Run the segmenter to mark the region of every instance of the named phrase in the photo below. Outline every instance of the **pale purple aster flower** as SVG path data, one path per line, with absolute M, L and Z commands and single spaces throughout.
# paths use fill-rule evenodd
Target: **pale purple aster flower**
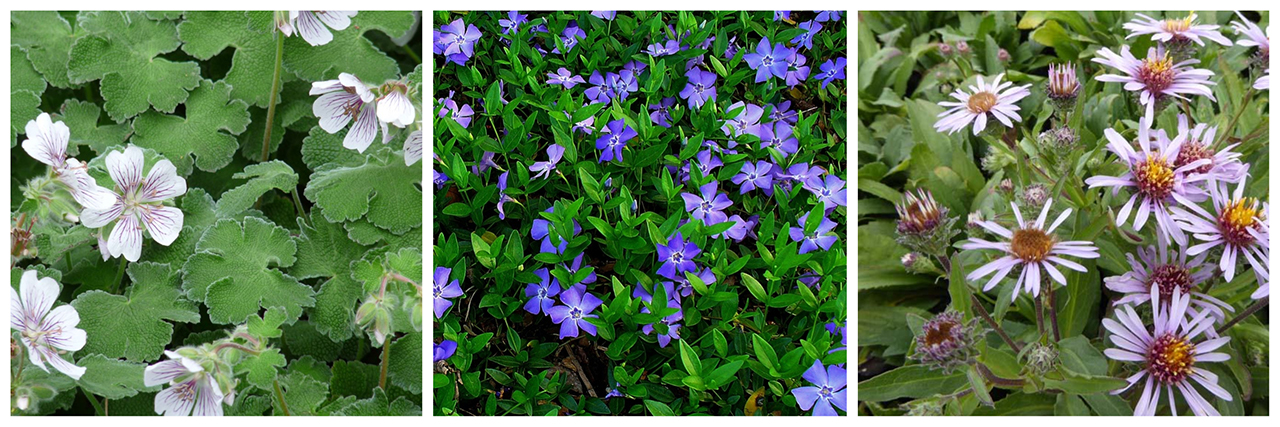
M 672 127 L 670 110 L 675 103 L 675 97 L 665 97 L 658 104 L 654 104 L 649 106 L 651 120 L 654 124 L 668 128 Z
M 815 360 L 812 366 L 803 374 L 803 378 L 810 382 L 813 386 L 800 387 L 790 390 L 802 410 L 813 410 L 812 416 L 840 416 L 833 407 L 833 405 L 847 412 L 847 371 L 838 365 L 824 367 L 820 360 Z
M 545 83 L 555 85 L 562 85 L 564 89 L 569 89 L 578 84 L 584 84 L 585 80 L 581 76 L 573 75 L 570 71 L 563 67 L 560 67 L 556 73 L 547 73 L 548 81 Z
M 760 149 L 765 149 L 771 147 L 776 149 L 780 152 L 784 158 L 789 155 L 797 152 L 799 148 L 798 139 L 793 136 L 793 129 L 791 125 L 785 121 L 777 121 L 771 124 L 763 124 L 758 126 L 758 135 L 760 139 Z
M 622 70 L 618 73 L 608 73 L 606 80 L 609 91 L 609 96 L 615 99 L 621 100 L 625 100 L 629 94 L 638 90 L 638 84 L 633 73 L 627 70 Z
M 793 125 L 798 122 L 798 113 L 790 109 L 791 105 L 791 101 L 787 100 L 776 104 L 766 104 L 772 109 L 768 116 L 769 120 L 775 122 L 781 121 Z
M 551 144 L 546 150 L 549 160 L 545 162 L 536 162 L 528 169 L 533 172 L 537 173 L 529 179 L 540 179 L 548 177 L 551 171 L 555 170 L 557 164 L 561 160 L 566 149 L 558 144 Z
M 294 30 L 311 46 L 317 46 L 324 45 L 332 41 L 333 36 L 329 28 L 338 31 L 344 30 L 350 26 L 350 17 L 358 15 L 356 11 L 288 11 L 288 19 L 276 21 L 277 27 L 285 37 L 291 36 Z
M 789 11 L 774 11 L 773 21 L 786 20 L 791 20 L 790 16 L 791 12 Z
M 1236 14 L 1241 20 L 1231 22 L 1231 26 L 1235 29 L 1237 33 L 1246 36 L 1236 41 L 1236 45 L 1248 47 L 1257 47 L 1259 50 L 1258 55 L 1261 57 L 1269 57 L 1269 26 L 1266 33 L 1256 24 L 1246 18 L 1237 10 Z
M 799 24 L 797 27 L 807 31 L 795 37 L 790 42 L 798 47 L 803 46 L 807 49 L 813 49 L 812 43 L 813 39 L 822 28 L 820 23 L 813 21 L 807 21 Z
M 785 78 L 787 71 L 786 58 L 795 51 L 780 43 L 771 46 L 768 38 L 762 38 L 755 52 L 746 54 L 743 58 L 753 70 L 757 71 L 755 82 L 759 83 L 767 81 L 774 77 Z
M 818 249 L 827 250 L 839 239 L 833 232 L 837 224 L 824 216 L 822 217 L 818 227 L 813 234 L 805 235 L 805 227 L 809 214 L 808 212 L 799 219 L 799 227 L 790 227 L 789 234 L 792 241 L 801 242 L 798 254 L 804 254 Z
M 675 280 L 683 276 L 683 273 L 695 271 L 697 266 L 692 260 L 701 253 L 701 249 L 694 243 L 685 241 L 681 233 L 677 232 L 669 240 L 667 245 L 656 245 L 658 260 L 662 262 L 657 272 L 662 276 Z
M 630 71 L 633 75 L 638 77 L 647 67 L 646 63 L 636 60 L 632 60 L 623 65 L 622 70 Z
M 610 97 L 610 87 L 607 83 L 605 77 L 600 74 L 599 71 L 593 71 L 588 80 L 591 85 L 584 93 L 592 103 L 600 103 L 609 104 L 611 100 Z
M 566 251 L 570 240 L 581 232 L 581 228 L 576 219 L 572 220 L 573 228 L 572 235 L 568 236 L 564 236 L 557 231 L 557 235 L 560 239 L 559 245 L 553 245 L 551 235 L 552 227 L 552 223 L 545 219 L 539 217 L 533 220 L 530 232 L 532 238 L 541 240 L 540 252 L 562 254 Z M 552 212 L 554 207 L 548 208 L 543 212 Z
M 585 40 L 586 34 L 582 29 L 581 30 L 575 21 L 570 21 L 569 25 L 564 29 L 561 36 L 561 40 L 566 52 L 572 50 L 581 40 Z M 552 53 L 559 54 L 561 53 L 558 47 L 553 49 Z
M 840 21 L 841 17 L 841 11 L 817 11 L 817 15 L 815 19 L 818 22 L 825 22 L 829 21 L 836 22 Z
M 565 337 L 577 337 L 581 329 L 594 337 L 597 332 L 596 326 L 587 321 L 586 318 L 595 318 L 599 316 L 589 314 L 603 303 L 600 299 L 583 290 L 575 285 L 559 295 L 562 305 L 553 306 L 548 312 L 554 323 L 561 325 L 559 337 L 562 341 Z
M 1195 365 L 1207 362 L 1223 362 L 1231 359 L 1227 353 L 1214 352 L 1232 339 L 1228 336 L 1196 341 L 1201 334 L 1212 329 L 1214 321 L 1205 310 L 1187 319 L 1189 298 L 1179 290 L 1173 291 L 1169 305 L 1161 305 L 1159 286 L 1153 286 L 1150 291 L 1153 310 L 1153 328 L 1149 330 L 1130 304 L 1116 310 L 1116 320 L 1103 319 L 1103 326 L 1111 333 L 1110 340 L 1115 347 L 1105 349 L 1104 354 L 1112 360 L 1139 363 L 1138 373 L 1126 378 L 1128 385 L 1110 393 L 1114 395 L 1122 393 L 1146 378 L 1141 396 L 1134 410 L 1136 416 L 1154 416 L 1162 393 L 1167 391 L 1171 414 L 1178 414 L 1174 398 L 1174 389 L 1178 390 L 1193 413 L 1199 416 L 1219 415 L 1213 405 L 1206 401 L 1195 388 L 1191 380 L 1223 400 L 1232 401 L 1232 396 L 1218 384 L 1218 375 Z
M 1189 40 L 1203 47 L 1202 37 L 1218 43 L 1224 46 L 1232 46 L 1232 42 L 1218 31 L 1219 25 L 1193 25 L 1197 15 L 1193 13 L 1183 19 L 1170 19 L 1158 20 L 1141 13 L 1136 13 L 1137 17 L 1122 26 L 1131 32 L 1125 39 L 1128 39 L 1152 33 L 1152 41 L 1167 43 L 1185 41 Z
M 467 25 L 461 18 L 441 27 L 436 40 L 444 49 L 441 54 L 445 55 L 448 60 L 462 66 L 474 55 L 474 46 L 483 34 L 474 24 Z
M 508 19 L 499 19 L 498 22 L 499 26 L 503 29 L 501 34 L 514 34 L 519 32 L 519 27 L 520 25 L 528 22 L 528 15 L 518 13 L 518 11 L 508 11 Z
M 1269 233 L 1268 204 L 1264 202 L 1260 208 L 1258 199 L 1243 196 L 1247 179 L 1242 179 L 1237 185 L 1233 194 L 1229 193 L 1225 183 L 1210 183 L 1208 187 L 1214 210 L 1211 214 L 1195 204 L 1183 205 L 1193 212 L 1188 212 L 1180 208 L 1172 208 L 1172 215 L 1180 224 L 1181 228 L 1203 242 L 1192 246 L 1186 250 L 1189 255 L 1198 255 L 1218 246 L 1222 246 L 1222 255 L 1218 265 L 1227 281 L 1234 280 L 1238 258 L 1242 255 L 1253 269 L 1261 289 L 1252 296 L 1256 300 L 1269 294 Z
M 536 315 L 540 313 L 550 315 L 550 310 L 555 305 L 554 297 L 559 294 L 561 290 L 561 286 L 558 280 L 552 277 L 546 268 L 540 268 L 533 273 L 540 279 L 540 283 L 531 283 L 526 286 L 525 292 L 526 296 L 530 298 L 523 308 L 530 313 Z
M 937 116 L 941 118 L 933 125 L 940 132 L 954 133 L 973 123 L 973 134 L 977 135 L 986 128 L 988 116 L 994 118 L 1007 127 L 1014 128 L 1013 121 L 1021 121 L 1016 102 L 1029 95 L 1030 84 L 1021 86 L 1012 87 L 1013 82 L 999 82 L 1005 75 L 1001 73 L 995 77 L 990 84 L 985 84 L 981 76 L 977 77 L 977 86 L 969 86 L 971 93 L 967 93 L 958 88 L 950 95 L 960 102 L 948 101 L 939 102 L 939 105 L 950 108 Z
M 806 58 L 797 52 L 793 52 L 792 54 L 786 57 L 785 61 L 787 65 L 787 71 L 785 77 L 786 84 L 791 88 L 809 78 L 810 67 L 804 65 L 806 62 Z
M 659 321 L 668 326 L 668 332 L 656 335 L 661 348 L 665 348 L 672 339 L 678 340 L 682 338 L 677 334 L 681 326 L 678 322 L 683 319 L 683 311 L 681 305 L 674 292 L 666 284 L 671 282 L 664 282 L 664 287 L 667 287 L 666 298 L 666 307 L 678 309 L 676 313 L 663 317 Z M 632 296 L 638 298 L 647 303 L 653 303 L 653 296 L 646 291 L 641 285 L 637 284 Z M 655 329 L 652 323 L 642 325 L 642 332 L 646 335 L 652 335 Z M 642 307 L 640 313 L 652 313 L 647 307 Z
M 60 289 L 56 280 L 50 277 L 38 278 L 36 270 L 26 270 L 22 274 L 17 291 L 11 285 L 11 329 L 17 331 L 31 363 L 45 372 L 50 372 L 45 363 L 74 380 L 79 380 L 87 369 L 62 358 L 61 354 L 81 350 L 86 343 L 87 333 L 77 327 L 81 319 L 76 309 L 70 305 L 62 305 L 53 310 L 53 305 L 57 301 Z
M 76 202 L 87 208 L 105 209 L 115 203 L 115 195 L 109 190 L 98 185 L 87 171 L 88 165 L 66 154 L 70 138 L 70 130 L 64 122 L 52 122 L 48 113 L 42 113 L 34 120 L 28 121 L 25 127 L 26 139 L 21 144 L 24 151 L 34 159 L 51 167 L 59 182 L 66 187 Z
M 829 59 L 818 67 L 820 72 L 812 75 L 812 79 L 822 81 L 822 89 L 826 89 L 828 84 L 836 79 L 845 80 L 846 59 L 842 57 L 833 60 Z
M 1269 90 L 1269 74 L 1270 70 L 1267 69 L 1264 76 L 1257 79 L 1253 86 L 1254 89 L 1261 90 Z
M 680 98 L 688 100 L 690 109 L 695 109 L 699 108 L 709 100 L 713 102 L 716 100 L 716 89 L 714 85 L 718 76 L 715 73 L 698 69 L 692 69 L 685 74 L 688 78 L 688 82 L 683 90 L 679 94 Z
M 1113 193 L 1126 186 L 1134 190 L 1129 199 L 1117 214 L 1116 223 L 1119 227 L 1126 223 L 1137 202 L 1133 226 L 1135 230 L 1142 230 L 1149 216 L 1154 214 L 1158 231 L 1181 245 L 1185 245 L 1187 241 L 1185 234 L 1174 222 L 1169 210 L 1174 202 L 1183 205 L 1192 205 L 1205 199 L 1204 193 L 1194 186 L 1186 185 L 1201 180 L 1203 175 L 1188 175 L 1188 172 L 1211 163 L 1210 159 L 1200 159 L 1179 167 L 1174 164 L 1186 136 L 1182 135 L 1170 142 L 1162 131 L 1152 135 L 1148 119 L 1142 118 L 1138 134 L 1138 144 L 1142 152 L 1135 151 L 1128 140 L 1109 127 L 1104 133 L 1109 142 L 1108 147 L 1129 170 L 1119 177 L 1103 176 L 1093 176 L 1084 181 L 1090 188 L 1103 187 L 1113 187 Z
M 733 118 L 725 121 L 721 129 L 727 136 L 734 137 L 745 134 L 756 134 L 758 130 L 760 119 L 763 114 L 763 109 L 755 104 L 747 104 L 742 101 L 729 105 L 725 112 L 730 112 L 740 107 L 744 108 Z
M 966 279 L 971 281 L 980 279 L 992 273 L 998 272 L 983 288 L 984 292 L 989 291 L 1017 266 L 1023 266 L 1014 291 L 1015 296 L 1022 290 L 1038 298 L 1041 287 L 1041 268 L 1045 270 L 1049 276 L 1063 286 L 1067 284 L 1065 276 L 1051 264 L 1056 264 L 1081 272 L 1088 272 L 1084 266 L 1061 257 L 1068 256 L 1091 259 L 1099 257 L 1098 250 L 1090 241 L 1059 241 L 1052 232 L 1066 220 L 1072 211 L 1068 206 L 1049 227 L 1044 226 L 1054 199 L 1048 199 L 1035 223 L 1024 221 L 1017 204 L 1011 203 L 1019 227 L 1012 231 L 998 224 L 988 221 L 978 221 L 979 225 L 992 233 L 1011 240 L 1007 242 L 990 242 L 972 237 L 960 247 L 965 250 L 992 249 L 1006 252 L 1005 256 L 986 264 L 967 275 Z
M 615 120 L 608 123 L 607 127 L 602 131 L 602 135 L 597 139 L 596 148 L 602 150 L 599 162 L 601 163 L 616 160 L 619 162 L 623 161 L 622 151 L 625 146 L 627 141 L 639 135 L 635 130 L 625 124 L 624 120 Z
M 505 191 L 508 185 L 508 172 L 503 172 L 499 177 L 498 187 L 499 193 L 499 200 L 497 204 L 497 208 L 501 220 L 505 220 L 505 216 L 504 203 L 516 201 L 509 196 L 508 196 Z
M 1195 69 L 1187 66 L 1197 64 L 1198 60 L 1193 59 L 1175 63 L 1163 46 L 1154 47 L 1149 50 L 1146 59 L 1137 60 L 1130 52 L 1128 45 L 1122 46 L 1119 56 L 1107 48 L 1103 48 L 1097 51 L 1098 56 L 1092 61 L 1115 68 L 1125 75 L 1104 74 L 1097 77 L 1097 81 L 1124 83 L 1124 90 L 1139 92 L 1139 103 L 1146 107 L 1144 117 L 1149 121 L 1153 121 L 1155 104 L 1167 96 L 1186 99 L 1182 94 L 1194 94 L 1208 97 L 1216 102 L 1212 90 L 1207 86 L 1217 84 L 1208 79 L 1215 73 L 1206 69 Z
M 573 275 L 583 268 L 584 254 L 581 253 L 576 256 L 570 265 L 566 265 L 562 264 L 569 273 L 571 275 Z M 583 280 L 572 285 L 577 285 L 594 284 L 597 280 L 597 276 L 594 270 L 586 276 Z
M 433 363 L 443 361 L 453 356 L 457 348 L 457 342 L 449 340 L 442 340 L 440 344 L 433 344 Z
M 804 187 L 813 193 L 824 205 L 825 209 L 829 211 L 833 209 L 837 206 L 847 206 L 847 191 L 845 187 L 845 181 L 834 175 L 828 174 L 824 180 L 815 175 L 803 183 Z
M 739 174 L 732 177 L 732 182 L 741 186 L 740 190 L 740 194 L 746 194 L 746 192 L 756 189 L 763 190 L 768 196 L 772 196 L 773 187 L 772 184 L 772 170 L 774 165 L 765 161 L 757 161 L 754 165 L 749 161 L 743 164 Z
M 442 318 L 453 304 L 448 298 L 452 298 L 462 296 L 463 292 L 460 286 L 460 280 L 449 280 L 452 270 L 451 268 L 441 267 L 436 267 L 433 277 L 434 281 L 433 286 L 433 309 L 436 318 Z
M 592 11 L 590 15 L 609 21 L 614 20 L 618 11 Z
M 688 193 L 681 193 L 681 197 L 685 200 L 686 210 L 691 213 L 692 218 L 702 220 L 707 227 L 727 220 L 727 216 L 722 210 L 732 205 L 732 201 L 724 194 L 718 192 L 718 182 L 713 181 L 703 185 L 699 189 L 700 195 Z
M 1200 123 L 1191 128 L 1185 115 L 1179 114 L 1178 133 L 1177 139 L 1184 140 L 1173 162 L 1174 168 L 1180 168 L 1202 159 L 1208 159 L 1210 163 L 1188 171 L 1188 174 L 1197 174 L 1202 175 L 1203 182 L 1212 181 L 1234 183 L 1238 182 L 1246 176 L 1248 169 L 1240 160 L 1241 154 L 1229 151 L 1239 145 L 1239 143 L 1232 144 L 1215 151 L 1212 147 L 1216 138 L 1217 127 L 1208 127 L 1206 123 Z M 1160 140 L 1168 140 L 1166 136 Z
M 353 75 L 342 72 L 337 80 L 314 82 L 309 95 L 320 95 L 313 103 L 313 114 L 318 117 L 320 128 L 333 135 L 354 121 L 343 142 L 345 148 L 354 149 L 362 153 L 374 140 L 378 133 L 377 106 L 374 95 L 369 86 Z M 459 120 L 456 104 L 451 99 L 444 102 L 447 110 L 454 112 L 454 120 Z M 440 118 L 444 116 L 446 110 L 442 110 Z M 469 111 L 466 119 L 469 123 Z
M 144 371 L 144 386 L 151 387 L 166 384 L 170 386 L 157 394 L 154 401 L 154 410 L 156 414 L 170 416 L 223 416 L 222 405 L 226 396 L 211 372 L 205 371 L 199 363 L 167 349 L 164 354 L 170 359 L 149 365 Z
M 1122 304 L 1141 305 L 1151 300 L 1151 291 L 1153 287 L 1157 289 L 1162 300 L 1167 302 L 1172 300 L 1172 294 L 1175 289 L 1180 291 L 1199 309 L 1208 311 L 1220 322 L 1225 320 L 1226 314 L 1223 309 L 1234 312 L 1234 308 L 1230 305 L 1198 290 L 1198 286 L 1216 274 L 1212 265 L 1205 264 L 1208 253 L 1202 253 L 1189 260 L 1185 246 L 1180 246 L 1175 254 L 1168 249 L 1168 240 L 1157 234 L 1158 246 L 1137 247 L 1138 260 L 1131 254 L 1126 254 L 1131 270 L 1121 275 L 1108 277 L 1103 280 L 1107 288 L 1124 296 L 1111 304 L 1117 306 Z
M 105 209 L 83 209 L 80 216 L 82 224 L 88 228 L 104 228 L 100 234 L 105 233 L 105 227 L 115 222 L 105 246 L 99 245 L 105 261 L 107 257 L 123 257 L 135 263 L 141 255 L 144 228 L 154 241 L 164 246 L 172 244 L 182 230 L 184 217 L 183 211 L 176 207 L 165 206 L 163 202 L 186 193 L 187 188 L 185 179 L 177 175 L 175 166 L 168 159 L 162 159 L 154 165 L 144 178 L 143 173 L 144 161 L 142 149 L 130 144 L 122 151 L 113 151 L 106 156 L 106 168 L 115 184 L 115 203 Z
M 659 57 L 674 54 L 680 51 L 680 43 L 676 40 L 668 40 L 664 43 L 659 43 L 649 44 L 645 52 L 656 58 Z

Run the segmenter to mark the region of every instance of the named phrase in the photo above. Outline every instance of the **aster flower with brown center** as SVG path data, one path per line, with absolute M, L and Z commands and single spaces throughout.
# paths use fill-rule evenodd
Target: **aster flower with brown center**
M 1251 297 L 1258 299 L 1269 295 L 1269 223 L 1267 217 L 1268 203 L 1259 203 L 1258 198 L 1244 197 L 1243 193 L 1247 179 L 1242 179 L 1230 195 L 1225 184 L 1211 182 L 1209 187 L 1214 213 L 1209 212 L 1195 205 L 1187 205 L 1191 212 L 1174 207 L 1172 216 L 1179 221 L 1181 227 L 1202 242 L 1190 247 L 1186 252 L 1191 255 L 1197 255 L 1219 246 L 1223 247 L 1219 265 L 1227 281 L 1233 280 L 1236 272 L 1237 259 L 1243 256 L 1254 271 L 1260 288 Z
M 1189 259 L 1185 247 L 1179 247 L 1176 252 L 1169 249 L 1167 240 L 1157 234 L 1157 246 L 1137 247 L 1138 259 L 1131 254 L 1126 254 L 1131 270 L 1121 275 L 1104 278 L 1107 289 L 1123 294 L 1122 298 L 1114 301 L 1113 306 L 1126 304 L 1141 305 L 1151 300 L 1151 290 L 1154 286 L 1158 290 L 1161 301 L 1172 302 L 1172 293 L 1177 290 L 1190 300 L 1190 304 L 1201 310 L 1207 310 L 1219 322 L 1225 320 L 1225 311 L 1235 311 L 1231 305 L 1197 290 L 1198 286 L 1217 273 L 1212 265 L 1205 264 L 1208 253 L 1202 253 Z
M 1150 49 L 1146 58 L 1139 61 L 1132 55 L 1128 46 L 1122 46 L 1119 56 L 1108 48 L 1100 49 L 1093 61 L 1105 65 L 1116 68 L 1125 75 L 1105 74 L 1097 77 L 1098 81 L 1123 83 L 1126 90 L 1139 92 L 1139 103 L 1147 108 L 1144 117 L 1149 120 L 1153 117 L 1155 104 L 1170 97 L 1188 99 L 1182 94 L 1192 94 L 1206 96 L 1215 101 L 1212 91 L 1208 86 L 1217 84 L 1208 79 L 1214 74 L 1210 70 L 1190 68 L 1189 65 L 1198 64 L 1199 60 L 1187 60 L 1176 63 L 1162 47 L 1155 47 Z
M 1014 295 L 1023 290 L 1038 298 L 1041 286 L 1041 269 L 1062 286 L 1066 286 L 1067 279 L 1053 264 L 1059 265 L 1080 272 L 1088 272 L 1084 265 L 1062 258 L 1066 256 L 1091 259 L 1099 257 L 1098 249 L 1090 241 L 1060 241 L 1053 231 L 1067 219 L 1071 212 L 1071 208 L 1065 209 L 1047 229 L 1045 223 L 1053 201 L 1050 197 L 1046 202 L 1036 222 L 1025 222 L 1016 204 L 1011 203 L 1018 225 L 1018 229 L 1010 230 L 994 222 L 984 221 L 978 222 L 984 229 L 1010 240 L 1006 242 L 993 242 L 972 238 L 960 247 L 965 250 L 990 249 L 1002 251 L 1007 254 L 967 274 L 966 280 L 977 280 L 996 272 L 983 288 L 984 292 L 990 290 L 1020 264 L 1023 268 L 1017 280 Z
M 1017 111 L 1021 110 L 1015 103 L 1030 94 L 1029 85 L 1012 87 L 1013 82 L 999 82 L 1004 77 L 1004 73 L 996 76 L 990 84 L 986 84 L 981 77 L 977 77 L 977 86 L 969 86 L 970 94 L 958 89 L 950 95 L 960 102 L 944 101 L 938 104 L 950 108 L 937 116 L 941 119 L 934 124 L 935 130 L 953 133 L 973 123 L 973 134 L 977 135 L 987 127 L 988 114 L 1007 127 L 1012 128 L 1013 122 L 1022 120 Z
M 1202 175 L 1201 179 L 1232 183 L 1236 183 L 1243 179 L 1248 172 L 1247 167 L 1239 160 L 1242 154 L 1230 151 L 1239 143 L 1229 145 L 1219 150 L 1212 149 L 1218 127 L 1209 127 L 1204 123 L 1200 123 L 1193 127 L 1188 126 L 1188 118 L 1180 113 L 1177 139 L 1184 140 L 1173 162 L 1174 168 L 1180 168 L 1202 159 L 1209 159 L 1208 163 L 1188 171 L 1188 173 Z M 1160 137 L 1161 140 L 1167 140 L 1167 137 Z
M 1160 402 L 1160 394 L 1167 392 L 1170 410 L 1175 416 L 1178 412 L 1174 398 L 1174 389 L 1178 390 L 1195 415 L 1220 415 L 1193 385 L 1193 381 L 1214 395 L 1226 401 L 1232 401 L 1232 396 L 1218 384 L 1217 375 L 1199 366 L 1206 362 L 1222 362 L 1231 359 L 1227 353 L 1213 352 L 1231 340 L 1229 336 L 1197 340 L 1205 331 L 1212 331 L 1213 322 L 1207 310 L 1187 318 L 1189 298 L 1179 289 L 1175 289 L 1168 304 L 1162 306 L 1159 286 L 1152 286 L 1150 291 L 1154 314 L 1153 329 L 1149 330 L 1131 306 L 1126 304 L 1117 310 L 1116 320 L 1103 319 L 1103 326 L 1111 333 L 1110 340 L 1115 346 L 1104 351 L 1105 355 L 1113 360 L 1138 363 L 1141 369 L 1127 379 L 1128 385 L 1111 393 L 1120 394 L 1146 378 L 1141 397 L 1134 410 L 1135 415 L 1154 416 Z
M 1181 19 L 1168 19 L 1158 20 L 1138 12 L 1136 18 L 1122 26 L 1131 32 L 1126 39 L 1148 34 L 1152 34 L 1152 41 L 1171 43 L 1180 43 L 1193 42 L 1200 46 L 1204 46 L 1203 38 L 1216 42 L 1224 46 L 1232 46 L 1232 42 L 1218 31 L 1219 25 L 1198 25 L 1194 24 L 1197 15 L 1193 13 Z
M 1186 245 L 1187 239 L 1180 227 L 1175 224 L 1168 210 L 1174 201 L 1185 206 L 1204 200 L 1205 194 L 1196 187 L 1188 185 L 1203 178 L 1199 175 L 1188 176 L 1189 172 L 1211 163 L 1210 159 L 1199 159 L 1177 167 L 1174 163 L 1187 135 L 1181 133 L 1176 139 L 1169 141 L 1163 132 L 1151 133 L 1149 120 L 1144 118 L 1138 130 L 1138 144 L 1142 152 L 1135 151 L 1129 142 L 1113 129 L 1106 129 L 1104 133 L 1109 141 L 1108 150 L 1114 153 L 1129 169 L 1122 176 L 1093 176 L 1084 181 L 1090 188 L 1103 187 L 1113 187 L 1113 195 L 1121 188 L 1133 188 L 1133 194 L 1117 214 L 1116 225 L 1123 226 L 1136 206 L 1133 228 L 1141 231 L 1151 214 L 1155 216 L 1158 231 L 1181 245 Z
M 933 369 L 940 369 L 946 372 L 971 363 L 974 355 L 973 346 L 982 331 L 975 318 L 965 322 L 962 316 L 956 311 L 949 310 L 937 315 L 922 326 L 921 331 L 915 338 L 916 343 L 915 354 L 910 357 L 919 361 Z

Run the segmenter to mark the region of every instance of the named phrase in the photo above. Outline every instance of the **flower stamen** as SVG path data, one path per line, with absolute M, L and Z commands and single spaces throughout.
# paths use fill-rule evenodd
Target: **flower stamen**
M 1011 252 L 1018 258 L 1027 263 L 1043 261 L 1056 244 L 1056 239 L 1041 230 L 1032 228 L 1015 230 L 1011 242 Z
M 997 99 L 995 95 L 989 92 L 980 92 L 970 96 L 967 105 L 968 109 L 972 112 L 977 114 L 989 112 L 997 103 Z
M 1183 337 L 1172 334 L 1166 334 L 1156 339 L 1148 353 L 1148 372 L 1158 381 L 1164 384 L 1173 384 L 1180 383 L 1186 379 L 1192 371 L 1194 366 L 1195 345 Z

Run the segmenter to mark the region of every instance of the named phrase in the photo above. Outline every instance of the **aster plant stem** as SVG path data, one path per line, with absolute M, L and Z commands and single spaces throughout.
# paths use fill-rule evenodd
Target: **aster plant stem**
M 269 159 L 269 148 L 277 98 L 280 86 L 284 37 L 279 31 L 276 31 L 276 51 L 272 84 L 269 100 L 264 131 L 264 137 L 261 161 L 264 162 Z
M 1061 340 L 1060 333 L 1060 329 L 1058 325 L 1058 319 L 1054 295 L 1055 291 L 1051 289 L 1046 292 L 1047 303 L 1049 310 L 1050 321 L 1052 328 L 1054 340 L 1055 343 Z
M 1014 351 L 1016 353 L 1021 352 L 1021 347 L 1016 344 L 1009 336 L 990 316 L 983 306 L 981 300 L 975 295 L 971 295 L 973 306 L 979 314 Z
M 999 377 L 989 370 L 985 365 L 978 361 L 975 365 L 977 370 L 986 380 L 991 382 L 996 385 L 1008 387 L 1021 387 L 1024 385 L 1025 381 L 1021 379 L 1010 379 Z
M 1033 298 L 1034 302 L 1034 309 L 1036 313 L 1037 329 L 1041 337 L 1043 337 L 1045 333 L 1044 324 L 1044 318 L 1043 313 L 1044 309 L 1043 304 L 1043 299 L 1038 297 Z M 1038 284 L 1035 286 L 1043 286 Z
M 1269 296 L 1260 299 L 1255 303 L 1227 322 L 1218 328 L 1217 331 L 1220 334 L 1224 333 L 1237 323 L 1252 315 L 1263 308 L 1265 308 L 1269 303 Z
M 1251 85 L 1249 89 L 1246 93 L 1239 108 L 1232 118 L 1228 125 L 1221 134 L 1220 138 L 1216 141 L 1213 142 L 1212 148 L 1216 150 L 1221 147 L 1223 142 L 1229 139 L 1240 117 L 1246 109 L 1249 103 L 1252 99 L 1255 92 L 1256 91 Z

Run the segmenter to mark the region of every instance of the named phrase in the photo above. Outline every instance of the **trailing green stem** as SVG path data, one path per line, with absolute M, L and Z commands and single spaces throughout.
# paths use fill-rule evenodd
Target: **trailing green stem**
M 298 215 L 303 221 L 309 225 L 311 225 L 308 217 L 298 195 L 298 191 L 296 189 L 290 192 L 291 197 L 296 210 Z
M 269 100 L 264 132 L 264 137 L 261 161 L 266 162 L 269 158 L 269 149 L 277 98 L 280 87 L 283 47 L 284 38 L 279 31 L 274 32 L 276 39 L 276 51 L 272 85 Z

